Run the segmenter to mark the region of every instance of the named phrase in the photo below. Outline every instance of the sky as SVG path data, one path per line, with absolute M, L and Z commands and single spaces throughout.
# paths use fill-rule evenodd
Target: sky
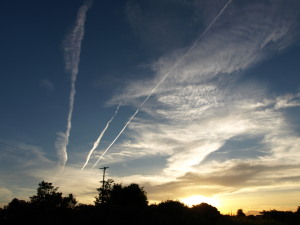
M 2 1 L 0 12 L 1 35 L 0 95 L 0 207 L 4 206 L 14 198 L 27 200 L 36 193 L 36 189 L 42 180 L 53 183 L 64 194 L 73 193 L 80 203 L 93 204 L 102 176 L 101 167 L 107 166 L 106 177 L 124 185 L 137 183 L 145 188 L 150 204 L 168 200 L 179 200 L 189 205 L 206 202 L 215 206 L 223 213 L 235 212 L 241 207 L 245 212 L 275 209 L 295 211 L 300 203 L 300 62 L 300 2 L 296 0 L 122 0 L 67 1 L 55 0 Z

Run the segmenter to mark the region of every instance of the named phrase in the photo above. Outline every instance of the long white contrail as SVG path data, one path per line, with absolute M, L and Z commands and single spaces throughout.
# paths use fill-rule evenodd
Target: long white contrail
M 82 172 L 84 168 L 85 168 L 89 161 L 90 157 L 95 149 L 98 147 L 103 136 L 110 124 L 113 120 L 117 114 L 121 104 L 119 104 L 114 114 L 111 118 L 107 123 L 105 127 L 100 134 L 98 138 L 94 143 L 93 147 L 92 148 L 89 152 L 87 156 L 86 161 L 81 170 Z
M 169 70 L 163 77 L 156 85 L 151 91 L 138 108 L 135 112 L 130 118 L 122 129 L 116 137 L 99 158 L 97 162 L 92 166 L 93 169 L 105 154 L 111 147 L 116 141 L 130 123 L 132 120 L 143 106 L 145 103 L 152 95 L 155 91 L 160 85 L 169 75 L 185 57 L 194 49 L 198 42 L 209 30 L 212 26 L 222 14 L 227 7 L 231 2 L 233 0 L 229 0 L 224 6 L 218 14 L 210 23 L 206 28 L 198 37 L 191 46 L 185 53 L 184 55 L 180 57 L 177 61 Z
M 78 71 L 79 64 L 80 60 L 81 44 L 84 34 L 84 26 L 86 18 L 86 14 L 92 3 L 92 0 L 87 0 L 79 9 L 77 14 L 77 18 L 75 24 L 73 28 L 64 41 L 65 63 L 66 71 L 71 74 L 71 87 L 69 99 L 69 110 L 67 120 L 66 132 L 59 132 L 56 141 L 55 145 L 61 166 L 64 167 L 68 159 L 67 148 L 69 141 L 70 132 L 72 124 L 71 123 L 75 97 L 76 90 L 75 87 Z

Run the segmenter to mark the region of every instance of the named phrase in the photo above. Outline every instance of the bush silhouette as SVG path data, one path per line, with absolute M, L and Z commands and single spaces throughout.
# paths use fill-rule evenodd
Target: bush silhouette
M 146 223 L 144 224 L 169 225 L 178 225 L 176 224 L 184 225 L 185 223 L 185 216 L 187 208 L 184 204 L 178 201 L 169 200 L 161 202 L 157 205 L 158 204 L 153 204 L 147 207 L 145 218 Z
M 45 211 L 52 210 L 58 208 L 74 208 L 74 207 L 77 203 L 76 199 L 74 198 L 73 194 L 69 194 L 68 197 L 62 197 L 62 193 L 57 191 L 59 187 L 54 187 L 51 183 L 45 182 L 43 179 L 43 181 L 39 183 L 39 187 L 37 189 L 37 195 L 30 197 L 32 206 L 40 210 L 47 210 Z
M 202 204 L 194 205 L 191 209 L 191 214 L 190 218 L 191 218 L 193 223 L 203 224 L 207 225 L 214 224 L 219 220 L 221 219 L 221 215 L 217 208 L 206 203 L 200 203 Z
M 16 212 L 17 211 L 24 210 L 28 207 L 28 203 L 24 200 L 20 200 L 16 198 L 14 198 L 6 207 L 5 205 L 5 209 L 7 209 L 7 210 Z
M 217 208 L 206 203 L 201 203 L 190 208 L 179 201 L 167 200 L 157 204 L 148 205 L 147 194 L 144 189 L 137 184 L 133 183 L 127 186 L 120 184 L 115 184 L 113 180 L 107 180 L 101 188 L 98 188 L 99 194 L 96 198 L 95 205 L 78 204 L 72 193 L 65 197 L 58 191 L 58 187 L 55 187 L 50 183 L 43 181 L 39 183 L 36 195 L 30 196 L 30 201 L 26 201 L 15 198 L 2 209 L 0 209 L 0 225 L 17 224 L 47 225 L 54 224 L 70 224 L 74 225 L 85 224 L 94 224 L 99 223 L 102 225 L 110 224 L 115 225 L 123 224 L 140 225 L 236 225 L 299 225 L 300 217 L 300 206 L 295 212 L 271 210 L 269 211 L 262 211 L 260 216 L 246 216 L 242 209 L 237 210 L 237 216 L 221 215 Z
M 246 217 L 246 215 L 243 211 L 242 209 L 238 209 L 237 212 L 237 217 L 244 218 L 242 217 Z
M 143 188 L 138 185 L 133 183 L 128 186 L 122 187 L 122 185 L 114 185 L 112 190 L 111 197 L 111 203 L 117 205 L 138 209 L 140 209 L 145 208 L 148 204 L 146 193 L 143 189 Z
M 111 205 L 122 207 L 127 207 L 131 208 L 140 209 L 147 207 L 148 203 L 146 192 L 143 189 L 143 187 L 141 187 L 137 184 L 132 183 L 128 186 L 122 186 L 122 184 L 113 184 L 113 180 L 108 180 L 110 181 L 105 182 L 104 187 L 102 187 L 97 189 L 99 193 L 95 201 L 95 205 Z

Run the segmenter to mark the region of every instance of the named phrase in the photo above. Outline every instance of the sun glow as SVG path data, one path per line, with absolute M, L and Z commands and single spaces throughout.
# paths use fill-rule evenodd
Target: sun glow
M 198 204 L 205 203 L 209 204 L 215 207 L 218 207 L 219 205 L 219 201 L 217 199 L 203 196 L 199 195 L 194 195 L 189 197 L 180 199 L 180 201 L 189 206 L 190 207 L 191 207 Z

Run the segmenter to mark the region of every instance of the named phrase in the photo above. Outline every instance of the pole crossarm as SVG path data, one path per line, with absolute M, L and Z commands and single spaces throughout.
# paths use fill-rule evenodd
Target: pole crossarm
M 98 169 L 103 169 L 103 182 L 102 180 L 103 186 L 102 186 L 104 190 L 105 178 L 105 173 L 106 169 L 110 168 L 108 167 L 103 167 Z

